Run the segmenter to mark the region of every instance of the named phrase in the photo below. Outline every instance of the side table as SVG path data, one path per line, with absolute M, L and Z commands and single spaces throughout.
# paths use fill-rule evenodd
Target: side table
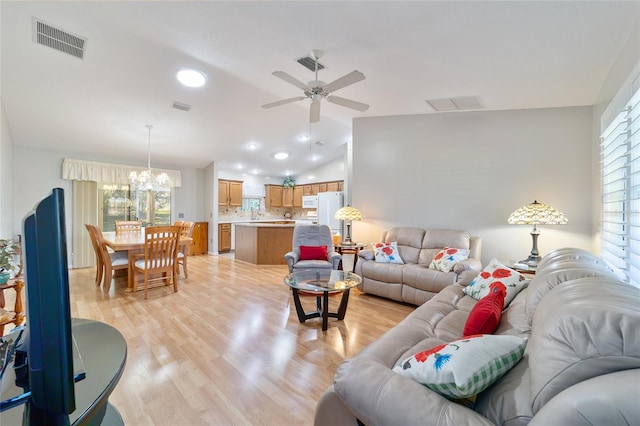
M 364 243 L 356 243 L 349 245 L 344 245 L 341 243 L 334 245 L 334 250 L 342 255 L 347 254 L 354 254 L 354 259 L 353 263 L 352 272 L 355 272 L 355 268 L 358 258 L 358 254 L 360 250 L 364 249 Z M 343 270 L 342 265 L 342 259 L 340 262 L 339 269 Z

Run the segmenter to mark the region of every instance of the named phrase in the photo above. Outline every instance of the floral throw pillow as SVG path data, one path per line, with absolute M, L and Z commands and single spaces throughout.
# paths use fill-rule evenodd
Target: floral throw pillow
M 493 288 L 505 289 L 506 293 L 504 307 L 506 307 L 513 299 L 529 282 L 527 278 L 516 271 L 507 267 L 494 258 L 483 270 L 479 275 L 474 278 L 468 286 L 463 289 L 464 293 L 478 300 L 490 293 Z
M 402 361 L 393 368 L 394 372 L 409 378 L 444 396 L 455 399 L 471 397 L 481 392 L 501 377 L 520 361 L 525 349 L 528 339 L 510 335 L 476 335 L 466 337 L 416 354 Z
M 377 243 L 373 245 L 375 256 L 375 261 L 382 263 L 391 263 L 404 264 L 404 263 L 399 254 L 396 241 L 388 243 Z
M 444 249 L 437 253 L 430 265 L 429 268 L 438 270 L 444 272 L 450 272 L 453 268 L 455 264 L 464 260 L 468 259 L 470 250 L 454 248 L 445 247 Z

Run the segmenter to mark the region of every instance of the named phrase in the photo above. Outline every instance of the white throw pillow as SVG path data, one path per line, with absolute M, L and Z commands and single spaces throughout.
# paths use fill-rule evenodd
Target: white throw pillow
M 393 368 L 393 371 L 424 385 L 430 389 L 447 397 L 457 399 L 471 397 L 481 392 L 501 377 L 520 361 L 525 349 L 528 339 L 510 335 L 476 335 L 463 338 L 416 354 L 404 360 Z
M 388 243 L 375 243 L 373 247 L 375 254 L 375 258 L 376 262 L 385 263 L 389 263 L 404 264 L 404 263 L 400 256 L 397 245 L 396 241 Z
M 478 300 L 489 294 L 492 288 L 497 287 L 504 287 L 506 294 L 504 305 L 505 309 L 509 304 L 521 290 L 527 286 L 530 280 L 513 269 L 507 267 L 494 258 L 483 270 L 479 275 L 474 278 L 468 286 L 463 289 L 464 293 Z
M 429 268 L 438 270 L 444 272 L 450 272 L 457 263 L 468 259 L 471 250 L 454 248 L 445 247 L 441 251 L 437 253 L 430 265 Z

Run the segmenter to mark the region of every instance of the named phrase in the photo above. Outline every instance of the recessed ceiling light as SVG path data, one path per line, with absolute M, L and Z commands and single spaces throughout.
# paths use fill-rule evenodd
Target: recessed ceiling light
M 280 160 L 286 159 L 289 157 L 289 153 L 285 151 L 277 151 L 272 154 L 273 158 Z
M 252 150 L 252 151 L 257 149 L 257 144 L 255 143 L 250 143 L 248 146 L 249 149 Z
M 317 161 L 319 160 L 319 156 L 317 155 L 312 155 L 311 157 L 311 161 Z
M 176 76 L 179 82 L 185 86 L 195 88 L 204 86 L 206 82 L 206 78 L 205 74 L 199 71 L 192 69 L 187 68 L 183 68 L 177 72 Z
M 236 166 L 237 169 L 243 169 L 244 166 L 240 163 L 239 162 Z
M 303 134 L 298 137 L 299 142 L 300 141 L 308 141 L 309 139 L 309 135 Z

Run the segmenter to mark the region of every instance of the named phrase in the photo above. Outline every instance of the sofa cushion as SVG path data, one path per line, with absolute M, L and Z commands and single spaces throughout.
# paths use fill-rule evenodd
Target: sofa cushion
M 528 339 L 512 336 L 477 335 L 467 337 L 423 351 L 403 360 L 392 370 L 410 378 L 445 396 L 453 398 L 468 398 L 477 394 L 485 389 L 495 381 L 501 377 L 521 359 Z
M 463 335 L 468 336 L 478 334 L 489 334 L 493 333 L 499 324 L 504 304 L 506 293 L 504 289 L 498 288 L 493 288 L 489 294 L 478 301 L 469 314 L 463 330 Z
M 444 272 L 449 272 L 453 270 L 454 265 L 464 260 L 468 259 L 469 253 L 470 251 L 467 249 L 462 249 L 446 247 L 437 253 L 432 261 L 429 266 L 430 269 L 435 269 Z
M 624 283 L 614 278 L 593 277 L 569 281 L 552 289 L 540 302 L 535 312 L 528 351 L 531 383 L 531 404 L 535 413 L 560 392 L 567 388 L 590 378 L 621 370 L 640 368 L 640 334 L 637 329 L 640 322 L 640 289 Z
M 527 285 L 529 281 L 526 277 L 514 270 L 507 267 L 494 258 L 490 262 L 482 271 L 464 290 L 465 293 L 479 300 L 490 293 L 491 289 L 495 287 L 503 288 L 506 290 L 505 305 L 506 307 L 520 291 Z
M 404 264 L 404 263 L 398 251 L 397 242 L 394 241 L 390 242 L 379 242 L 374 244 L 373 247 L 375 254 L 375 261 L 379 263 L 389 263 Z
M 453 272 L 447 272 L 447 273 L 428 268 L 424 265 L 418 264 L 412 264 L 403 266 L 402 281 L 406 286 L 434 293 L 438 293 L 446 287 L 456 282 L 456 274 Z

